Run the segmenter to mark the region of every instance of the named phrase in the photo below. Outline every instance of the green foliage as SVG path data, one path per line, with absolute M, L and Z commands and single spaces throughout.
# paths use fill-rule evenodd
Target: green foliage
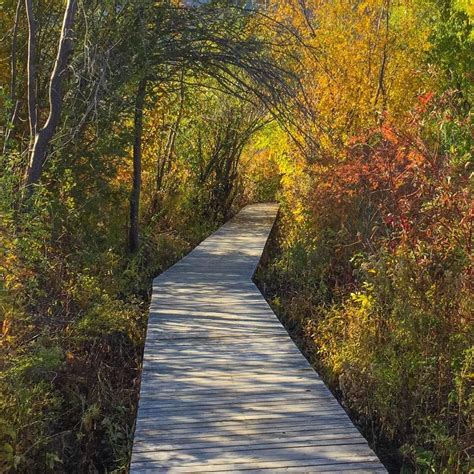
M 34 459 L 38 459 L 47 464 L 47 460 L 55 459 L 55 453 L 51 447 L 52 433 L 49 428 L 58 415 L 62 400 L 60 394 L 53 386 L 53 382 L 62 363 L 62 355 L 59 347 L 46 348 L 38 342 L 31 353 L 16 357 L 10 364 L 10 369 L 2 371 L 0 379 L 0 452 L 2 453 L 0 467 L 1 471 L 20 470 L 33 470 L 35 465 Z
M 446 76 L 444 87 L 451 87 L 461 92 L 466 103 L 472 103 L 473 86 L 472 81 L 472 71 L 474 67 L 474 56 L 472 52 L 474 45 L 473 21 L 474 17 L 472 4 L 466 1 L 444 0 L 435 0 L 434 4 L 438 14 L 433 26 L 432 39 L 433 47 L 431 51 L 432 60 L 441 67 Z

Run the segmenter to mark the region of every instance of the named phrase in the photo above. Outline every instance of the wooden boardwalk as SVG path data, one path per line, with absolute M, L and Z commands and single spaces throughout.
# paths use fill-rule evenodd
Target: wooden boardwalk
M 140 399 L 131 465 L 131 473 L 154 472 L 386 472 L 362 436 L 293 342 L 251 279 L 263 250 L 277 212 L 275 204 L 258 204 L 247 207 L 178 263 L 155 279 L 145 349 Z

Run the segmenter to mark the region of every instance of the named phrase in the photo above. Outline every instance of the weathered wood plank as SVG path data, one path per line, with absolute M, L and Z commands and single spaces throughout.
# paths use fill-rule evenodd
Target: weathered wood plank
M 277 206 L 272 204 L 250 205 L 166 272 L 155 279 L 145 349 L 140 400 L 131 466 L 131 472 L 384 472 L 383 467 L 344 411 L 295 345 L 251 280 L 276 216 Z
M 206 451 L 199 451 L 191 453 L 182 452 L 159 451 L 137 454 L 136 465 L 151 465 L 159 469 L 169 469 L 176 466 L 183 468 L 188 472 L 199 472 L 227 471 L 247 469 L 298 466 L 304 463 L 325 464 L 348 462 L 374 462 L 378 460 L 365 444 L 347 444 L 334 446 L 299 446 L 288 449 L 274 448 L 276 449 L 264 448 L 260 450 L 249 447 L 247 451 L 239 451 L 235 453 L 231 450 L 223 450 L 210 454 Z
M 236 432 L 240 432 L 243 426 L 252 427 L 259 429 L 271 427 L 279 427 L 287 425 L 292 426 L 297 426 L 298 424 L 311 423 L 324 426 L 328 426 L 334 423 L 343 423 L 338 421 L 333 421 L 338 418 L 330 414 L 325 415 L 295 416 L 283 420 L 278 418 L 258 418 L 243 420 L 222 420 L 217 422 L 211 421 L 196 423 L 166 424 L 162 425 L 155 420 L 142 419 L 138 421 L 137 428 L 141 431 L 147 431 L 157 428 L 164 432 L 201 433 L 218 432 L 223 433 Z M 351 422 L 347 420 L 346 426 L 352 426 Z
M 227 396 L 227 397 L 212 398 L 205 400 L 201 397 L 181 397 L 170 400 L 167 398 L 163 398 L 158 394 L 148 394 L 148 397 L 141 397 L 141 405 L 144 409 L 148 403 L 163 409 L 181 409 L 181 407 L 192 407 L 197 410 L 210 409 L 214 407 L 235 405 L 236 401 L 236 397 Z M 302 401 L 311 401 L 315 404 L 322 400 L 326 403 L 332 400 L 331 396 L 323 394 L 307 392 L 302 392 L 296 396 L 289 397 L 278 394 L 269 394 L 265 392 L 261 394 L 250 394 L 240 395 L 238 399 L 238 404 L 246 404 L 271 403 L 277 402 L 288 405 L 294 403 L 298 403 Z
M 293 426 L 286 424 L 279 427 L 271 425 L 265 428 L 259 427 L 255 428 L 242 426 L 240 431 L 231 431 L 224 436 L 220 433 L 207 432 L 203 433 L 199 432 L 190 433 L 170 432 L 165 432 L 151 429 L 146 432 L 146 436 L 139 438 L 135 438 L 135 448 L 141 451 L 141 445 L 150 443 L 152 441 L 155 443 L 168 443 L 172 441 L 180 444 L 185 443 L 189 446 L 199 443 L 217 440 L 221 443 L 226 442 L 231 443 L 254 440 L 261 441 L 285 438 L 291 439 L 301 436 L 311 436 L 312 439 L 322 439 L 333 436 L 361 436 L 358 430 L 350 425 L 341 423 L 341 424 L 328 425 L 322 428 L 314 428 L 314 426 L 307 424 L 297 425 Z
M 344 439 L 333 439 L 326 442 L 319 440 L 310 440 L 306 439 L 297 441 L 285 440 L 272 443 L 257 443 L 242 445 L 217 444 L 205 447 L 199 446 L 181 447 L 178 457 L 171 445 L 166 445 L 158 452 L 151 448 L 136 453 L 135 462 L 140 462 L 152 459 L 156 462 L 177 463 L 187 462 L 192 463 L 203 461 L 211 465 L 216 464 L 225 464 L 230 456 L 241 456 L 241 460 L 245 462 L 256 461 L 265 453 L 265 457 L 274 456 L 284 450 L 290 451 L 297 458 L 303 455 L 313 458 L 315 454 L 328 449 L 331 454 L 342 447 L 344 452 L 351 451 L 351 457 L 357 449 L 363 457 L 369 455 L 363 437 Z
M 286 447 L 292 445 L 299 446 L 353 444 L 365 444 L 365 441 L 359 433 L 356 434 L 343 432 L 323 435 L 313 432 L 309 432 L 305 435 L 289 436 L 285 433 L 276 434 L 272 433 L 265 436 L 257 434 L 252 437 L 243 437 L 236 439 L 230 440 L 226 437 L 215 436 L 191 441 L 187 439 L 178 440 L 172 439 L 172 443 L 160 440 L 160 450 L 165 451 L 175 451 L 177 447 L 182 451 L 193 451 L 199 450 L 199 452 L 227 449 L 232 448 L 233 451 L 242 450 L 247 450 L 251 445 L 255 449 Z M 155 451 L 157 439 L 153 438 L 142 442 L 138 442 L 135 450 L 137 453 Z
M 335 407 L 330 408 L 324 407 L 318 409 L 310 405 L 304 405 L 288 413 L 284 413 L 284 406 L 271 412 L 271 409 L 266 410 L 257 408 L 249 410 L 235 409 L 231 411 L 223 409 L 221 410 L 214 409 L 210 412 L 179 412 L 163 414 L 163 411 L 154 409 L 140 412 L 137 419 L 141 421 L 150 422 L 158 422 L 160 426 L 170 425 L 175 426 L 179 424 L 193 424 L 206 422 L 221 423 L 227 421 L 238 421 L 245 422 L 255 420 L 284 420 L 291 419 L 295 416 L 305 417 L 309 411 L 313 415 L 323 415 L 327 417 L 332 416 L 342 415 L 343 411 Z

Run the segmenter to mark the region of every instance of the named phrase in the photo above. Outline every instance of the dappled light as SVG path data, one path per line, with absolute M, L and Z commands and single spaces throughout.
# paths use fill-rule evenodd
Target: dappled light
M 373 472 L 385 472 L 378 460 L 340 406 L 291 340 L 251 279 L 264 247 L 277 211 L 277 205 L 261 204 L 246 207 L 233 219 L 213 234 L 181 261 L 155 279 L 153 288 L 142 372 L 140 396 L 131 467 L 131 472 L 154 470 L 193 472 L 232 470 L 284 469 L 302 467 L 309 469 L 369 469 Z
M 0 0 L 0 473 L 75 473 L 195 471 L 310 472 L 362 471 L 468 473 L 472 465 L 473 361 L 473 129 L 472 125 L 474 14 L 471 0 Z

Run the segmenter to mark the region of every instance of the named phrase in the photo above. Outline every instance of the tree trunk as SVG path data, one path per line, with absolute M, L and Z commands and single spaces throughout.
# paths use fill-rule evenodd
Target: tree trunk
M 171 127 L 168 137 L 163 156 L 158 154 L 156 178 L 155 183 L 155 195 L 153 200 L 152 211 L 154 215 L 157 211 L 158 213 L 159 203 L 159 196 L 165 175 L 170 171 L 172 163 L 172 158 L 178 133 L 183 115 L 184 109 L 185 93 L 184 74 L 184 68 L 181 72 L 180 81 L 180 99 L 178 112 L 174 123 Z
M 133 162 L 133 175 L 132 188 L 130 196 L 130 216 L 129 239 L 129 251 L 132 253 L 136 252 L 139 246 L 139 219 L 140 203 L 141 181 L 142 138 L 143 128 L 143 112 L 146 93 L 147 79 L 142 79 L 138 86 L 135 102 L 134 127 Z
M 36 22 L 34 18 L 33 7 L 32 0 L 25 0 L 25 6 L 28 23 L 28 49 L 27 72 L 28 100 L 28 109 L 30 132 L 30 148 L 32 148 L 36 133 L 37 123 L 37 106 L 36 83 Z
M 13 31 L 12 38 L 11 61 L 11 72 L 10 93 L 13 100 L 16 98 L 17 68 L 17 60 L 18 38 L 19 23 L 20 17 L 20 13 L 22 1 L 18 0 L 15 14 Z
M 37 107 L 35 72 L 34 64 L 35 58 L 35 41 L 34 34 L 36 29 L 34 20 L 32 16 L 32 0 L 26 0 L 29 23 L 29 30 L 30 34 L 29 43 L 28 76 L 30 128 L 34 140 L 32 146 L 26 180 L 26 193 L 31 196 L 33 185 L 39 182 L 42 172 L 44 163 L 50 142 L 54 135 L 60 119 L 62 107 L 62 92 L 61 87 L 69 56 L 72 51 L 72 27 L 77 6 L 77 0 L 68 0 L 64 14 L 57 55 L 50 80 L 49 89 L 49 115 L 43 128 L 37 132 L 36 111 Z
M 12 128 L 15 126 L 20 106 L 20 102 L 17 98 L 16 90 L 17 88 L 17 61 L 18 39 L 18 33 L 22 0 L 18 0 L 15 14 L 12 38 L 11 59 L 10 95 L 12 103 L 12 108 L 8 125 L 5 134 L 3 149 L 3 153 L 5 154 L 7 149 Z
M 388 60 L 388 46 L 390 31 L 389 33 L 390 19 L 390 0 L 386 0 L 383 11 L 385 18 L 385 35 L 382 56 L 382 60 L 378 80 L 378 86 L 375 98 L 375 105 L 377 105 L 380 95 L 382 96 L 382 106 L 380 111 L 379 120 L 383 122 L 387 106 L 387 97 L 386 90 L 384 82 L 386 69 Z

